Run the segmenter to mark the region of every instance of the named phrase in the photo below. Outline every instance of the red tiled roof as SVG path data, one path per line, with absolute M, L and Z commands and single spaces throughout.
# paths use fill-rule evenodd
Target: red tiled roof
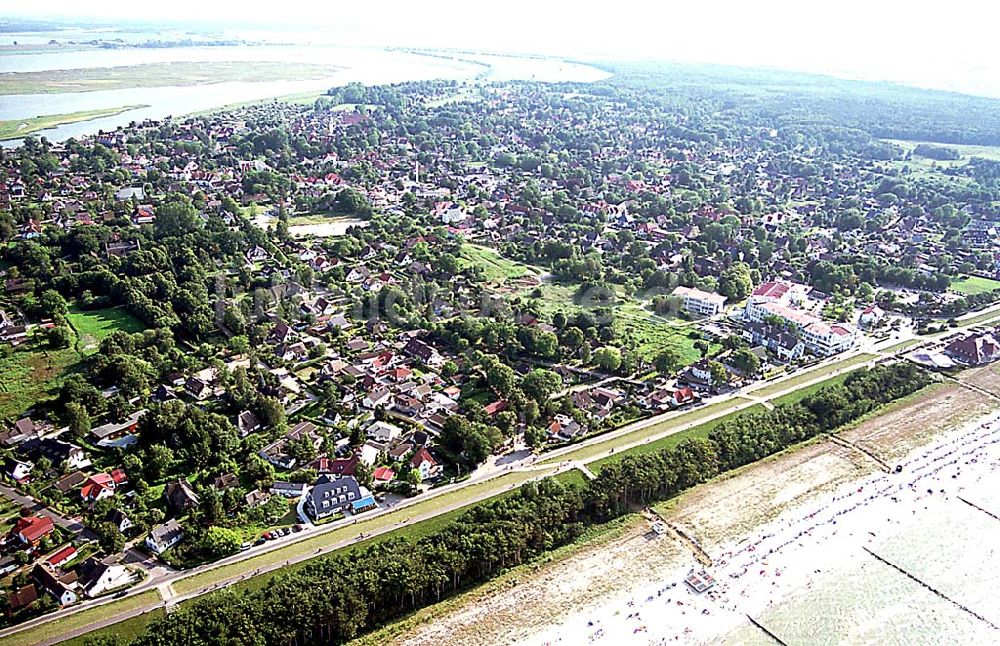
M 776 282 L 768 282 L 760 285 L 753 291 L 752 296 L 766 297 L 779 299 L 788 291 L 789 287 L 788 284 Z
M 57 566 L 71 559 L 76 555 L 77 551 L 72 545 L 67 545 L 46 559 L 49 564 L 53 566 Z
M 54 527 L 52 519 L 48 517 L 34 516 L 30 516 L 21 518 L 16 522 L 12 530 L 12 534 L 20 534 L 28 541 L 33 543 L 53 531 Z

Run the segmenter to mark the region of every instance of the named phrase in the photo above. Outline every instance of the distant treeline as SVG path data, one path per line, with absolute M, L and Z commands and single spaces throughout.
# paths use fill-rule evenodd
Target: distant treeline
M 575 540 L 590 526 L 602 524 L 639 507 L 672 497 L 727 470 L 742 466 L 855 420 L 885 404 L 919 390 L 931 381 L 929 374 L 913 365 L 902 363 L 857 371 L 840 384 L 826 387 L 796 403 L 777 405 L 773 410 L 738 416 L 717 426 L 707 439 L 687 439 L 673 448 L 637 456 L 625 456 L 603 468 L 596 479 L 582 486 L 565 485 L 551 479 L 525 484 L 513 495 L 474 507 L 438 531 L 419 540 L 394 539 L 312 561 L 299 571 L 276 576 L 260 589 L 247 592 L 222 592 L 203 597 L 156 621 L 131 644 L 142 646 L 232 644 L 249 645 L 342 643 L 435 602 Z M 121 644 L 119 637 L 93 639 L 95 644 Z
M 912 154 L 927 158 L 942 161 L 950 161 L 959 160 L 961 157 L 959 150 L 955 148 L 931 145 L 922 143 L 916 146 Z
M 612 65 L 615 77 L 596 85 L 629 85 L 659 92 L 668 97 L 696 96 L 717 101 L 720 109 L 743 113 L 754 112 L 771 121 L 776 128 L 818 134 L 837 139 L 840 145 L 859 146 L 846 140 L 852 131 L 864 132 L 875 138 L 959 144 L 1000 145 L 1000 100 L 948 92 L 913 88 L 895 84 L 845 80 L 820 75 L 783 71 L 706 65 L 625 63 Z

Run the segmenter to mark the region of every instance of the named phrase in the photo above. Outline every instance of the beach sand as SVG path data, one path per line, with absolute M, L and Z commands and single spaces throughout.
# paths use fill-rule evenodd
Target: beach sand
M 877 463 L 856 450 L 827 441 L 817 442 L 773 457 L 689 491 L 659 509 L 663 516 L 697 541 L 715 561 L 710 570 L 718 583 L 710 594 L 693 594 L 682 581 L 689 570 L 698 566 L 691 548 L 671 534 L 657 538 L 646 520 L 636 520 L 611 539 L 584 546 L 517 578 L 470 592 L 444 612 L 435 613 L 393 642 L 410 645 L 451 644 L 512 644 L 661 643 L 768 643 L 769 639 L 749 627 L 748 619 L 807 592 L 835 573 L 847 553 L 856 553 L 864 546 L 879 547 L 880 536 L 919 520 L 917 512 L 959 492 L 996 477 L 996 464 L 1000 457 L 1000 423 L 995 421 L 1000 401 L 978 390 L 953 383 L 938 385 L 842 433 L 843 437 L 904 468 L 901 474 L 885 474 Z M 988 368 L 964 372 L 959 379 L 991 392 L 1000 392 L 1000 373 Z M 978 463 L 957 473 L 950 471 L 974 458 Z

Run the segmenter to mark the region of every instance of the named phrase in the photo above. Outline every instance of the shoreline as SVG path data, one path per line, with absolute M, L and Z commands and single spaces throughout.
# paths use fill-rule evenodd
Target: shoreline
M 913 505 L 933 504 L 908 488 L 905 502 L 893 503 L 887 487 L 914 480 L 922 463 L 935 457 L 931 452 L 976 432 L 985 421 L 993 421 L 990 446 L 1000 461 L 1000 403 L 954 382 L 933 386 L 901 407 L 892 406 L 842 431 L 843 436 L 905 467 L 902 474 L 884 474 L 870 458 L 829 441 L 809 442 L 720 477 L 656 507 L 665 518 L 695 540 L 716 560 L 710 570 L 718 583 L 712 596 L 689 594 L 682 577 L 698 563 L 689 548 L 674 536 L 656 537 L 647 521 L 604 546 L 583 545 L 562 559 L 541 564 L 515 584 L 470 591 L 439 612 L 418 613 L 391 632 L 373 634 L 392 643 L 415 645 L 439 643 L 488 644 L 539 644 L 618 643 L 630 638 L 641 643 L 756 643 L 770 640 L 746 618 L 779 611 L 784 603 L 836 578 L 837 563 L 846 560 L 845 551 L 878 545 L 862 526 L 871 526 L 877 535 L 887 535 L 885 504 L 918 518 Z M 1000 386 L 1000 374 L 973 369 L 960 377 L 971 384 L 979 381 L 995 392 Z

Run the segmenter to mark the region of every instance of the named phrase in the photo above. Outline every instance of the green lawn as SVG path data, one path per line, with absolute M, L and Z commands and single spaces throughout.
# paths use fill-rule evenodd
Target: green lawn
M 707 438 L 711 431 L 723 422 L 751 412 L 758 412 L 764 410 L 763 405 L 757 404 L 743 410 L 734 412 L 674 434 L 669 435 L 655 441 L 637 446 L 625 451 L 607 456 L 588 464 L 588 468 L 595 473 L 599 472 L 605 465 L 621 460 L 625 456 L 636 456 L 674 447 L 684 440 L 692 438 Z
M 131 333 L 139 332 L 145 329 L 143 323 L 121 308 L 110 308 L 95 310 L 83 311 L 73 307 L 69 312 L 67 317 L 71 326 L 78 333 L 77 349 L 85 355 L 96 351 L 99 344 L 102 340 L 116 330 L 120 330 Z
M 554 476 L 553 479 L 565 485 L 571 485 L 582 486 L 586 484 L 587 479 L 580 470 L 575 468 Z
M 993 311 L 985 312 L 971 317 L 959 319 L 959 324 L 965 326 L 976 325 L 980 325 L 993 322 L 1000 319 L 1000 311 L 994 310 Z M 950 329 L 946 329 L 942 334 L 950 333 Z
M 469 243 L 464 243 L 461 248 L 459 258 L 459 269 L 474 268 L 481 269 L 484 280 L 493 283 L 500 283 L 509 280 L 514 280 L 535 274 L 536 270 L 524 264 L 506 258 L 493 249 Z
M 87 640 L 101 638 L 116 637 L 125 642 L 135 638 L 144 632 L 147 626 L 155 620 L 162 617 L 166 614 L 161 607 L 104 628 L 78 635 L 68 640 L 59 643 L 65 646 L 85 646 Z
M 973 295 L 990 292 L 1000 289 L 1000 281 L 977 276 L 965 276 L 951 283 L 951 290 L 966 295 Z
M 0 120 L 0 140 L 17 139 L 24 137 L 30 134 L 49 129 L 65 124 L 74 123 L 112 116 L 131 110 L 146 107 L 145 105 L 128 105 L 122 107 L 49 115 L 44 115 L 28 118 L 8 120 Z
M 832 374 L 838 370 L 856 367 L 875 359 L 875 355 L 865 353 L 823 366 L 801 372 L 792 377 L 776 383 L 749 391 L 751 395 L 767 398 L 799 385 L 821 377 L 827 374 Z
M 72 633 L 76 637 L 82 629 L 106 619 L 116 614 L 131 611 L 158 602 L 161 598 L 156 590 L 150 590 L 137 595 L 78 612 L 58 620 L 44 623 L 37 626 L 0 639 L 0 646 L 18 646 L 58 639 Z
M 889 353 L 898 353 L 925 342 L 921 339 L 910 339 L 893 345 L 885 349 L 884 352 Z
M 771 404 L 776 405 L 789 404 L 799 402 L 804 398 L 813 394 L 825 387 L 843 383 L 850 375 L 851 372 L 846 372 L 806 387 L 798 389 L 776 398 L 768 400 Z

